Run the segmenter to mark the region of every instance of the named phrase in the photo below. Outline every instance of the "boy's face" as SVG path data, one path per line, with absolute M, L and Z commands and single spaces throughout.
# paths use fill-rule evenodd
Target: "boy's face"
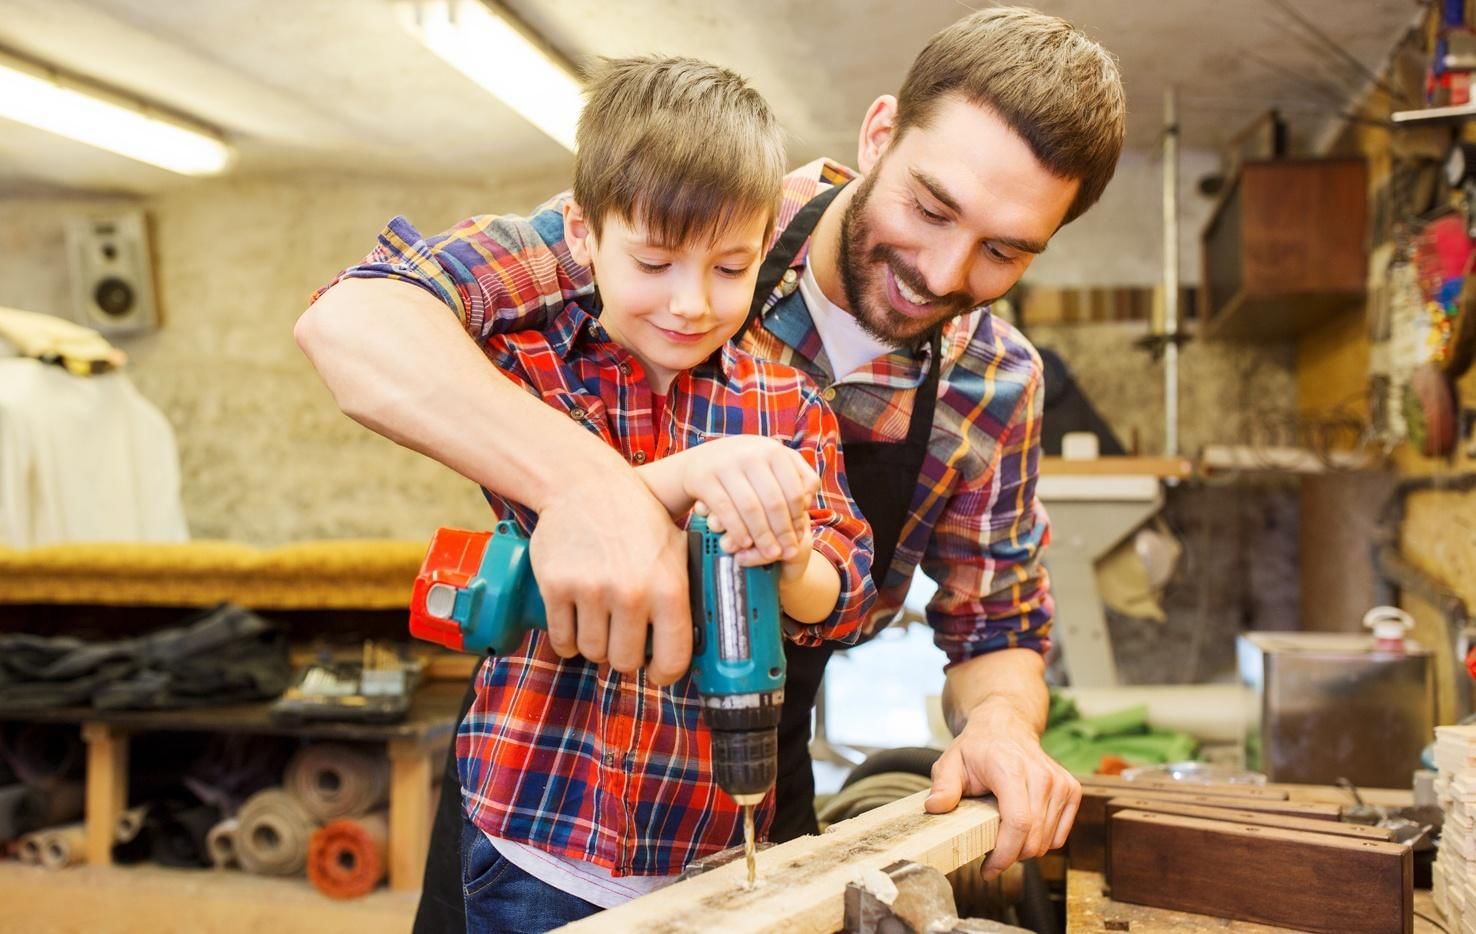
M 770 220 L 767 211 L 735 221 L 709 243 L 704 239 L 674 248 L 658 246 L 640 227 L 613 213 L 604 217 L 602 233 L 596 237 L 578 205 L 570 201 L 565 206 L 566 242 L 575 261 L 591 267 L 603 302 L 600 320 L 612 339 L 633 353 L 641 363 L 654 391 L 664 394 L 676 374 L 700 364 L 733 336 L 744 321 L 750 306 Z
M 1076 196 L 1080 181 L 1055 176 L 1040 163 L 1024 140 L 992 111 L 954 96 L 940 100 L 929 121 L 895 135 L 895 99 L 885 97 L 874 103 L 861 132 L 860 168 L 866 173 L 844 213 L 838 262 L 840 277 L 850 309 L 865 328 L 884 340 L 900 345 L 914 343 L 949 319 L 1005 295 L 1058 228 Z

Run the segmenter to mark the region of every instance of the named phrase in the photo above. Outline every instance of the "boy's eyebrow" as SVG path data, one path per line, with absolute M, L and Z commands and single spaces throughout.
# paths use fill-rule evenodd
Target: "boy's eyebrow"
M 927 173 L 914 167 L 909 169 L 912 177 L 930 193 L 934 199 L 956 214 L 964 213 L 955 199 L 949 194 L 940 181 Z M 989 237 L 990 241 L 1021 252 L 1038 255 L 1046 251 L 1047 243 L 1008 236 Z

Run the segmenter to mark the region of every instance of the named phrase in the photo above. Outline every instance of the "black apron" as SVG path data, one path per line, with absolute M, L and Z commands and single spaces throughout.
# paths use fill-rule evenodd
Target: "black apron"
M 930 368 L 919 390 L 906 440 L 898 443 L 843 442 L 843 459 L 853 498 L 872 528 L 875 547 L 872 576 L 879 590 L 883 584 L 917 487 L 931 432 L 941 365 L 940 338 L 932 337 Z M 813 804 L 814 784 L 809 749 L 811 717 L 820 681 L 834 647 L 805 648 L 786 642 L 787 672 L 780 732 L 775 814 L 769 838 L 778 843 L 818 830 Z M 466 934 L 460 846 L 463 821 L 458 767 L 454 741 L 446 759 L 439 801 L 432 826 L 422 890 L 412 934 Z M 835 186 L 811 200 L 794 218 L 761 266 L 749 317 L 732 341 L 736 344 L 750 326 L 761 318 L 763 307 L 827 207 L 843 186 Z M 464 696 L 458 722 L 465 717 L 475 698 L 475 675 Z
M 872 528 L 874 545 L 872 577 L 879 591 L 883 585 L 915 495 L 931 433 L 941 369 L 941 341 L 936 332 L 932 339 L 929 368 L 915 400 L 907 437 L 903 442 L 856 442 L 843 440 L 843 461 L 852 497 Z M 778 737 L 779 753 L 774 816 L 768 838 L 776 843 L 819 832 L 814 807 L 813 767 L 809 751 L 813 710 L 824 669 L 836 646 L 804 647 L 785 641 L 787 668 L 784 700 Z M 844 186 L 835 186 L 811 200 L 799 211 L 766 258 L 761 268 L 749 317 L 734 339 L 735 344 L 761 316 L 763 307 L 832 200 Z

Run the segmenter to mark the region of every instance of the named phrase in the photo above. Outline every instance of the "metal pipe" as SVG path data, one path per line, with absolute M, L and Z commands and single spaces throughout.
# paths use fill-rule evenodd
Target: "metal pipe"
M 1162 339 L 1164 356 L 1165 432 L 1164 455 L 1170 458 L 1179 455 L 1178 412 L 1179 250 L 1178 195 L 1178 140 L 1179 132 L 1176 88 L 1171 85 L 1165 90 L 1163 149 L 1164 172 L 1163 183 L 1163 216 L 1164 266 Z

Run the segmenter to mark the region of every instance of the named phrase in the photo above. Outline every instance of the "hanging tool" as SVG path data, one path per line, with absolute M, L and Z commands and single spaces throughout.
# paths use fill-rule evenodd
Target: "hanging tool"
M 703 719 L 711 732 L 714 780 L 744 811 L 745 848 L 750 886 L 755 878 L 753 809 L 774 785 L 777 768 L 777 727 L 782 706 L 785 670 L 778 591 L 778 565 L 743 568 L 720 547 L 721 534 L 708 529 L 706 518 L 693 515 L 688 533 L 689 594 L 694 628 L 691 677 L 701 700 Z M 433 537 L 412 591 L 410 629 L 413 636 L 461 652 L 507 654 L 516 650 L 529 630 L 546 630 L 546 609 L 530 567 L 527 539 L 512 521 L 501 521 L 493 532 L 440 529 Z

